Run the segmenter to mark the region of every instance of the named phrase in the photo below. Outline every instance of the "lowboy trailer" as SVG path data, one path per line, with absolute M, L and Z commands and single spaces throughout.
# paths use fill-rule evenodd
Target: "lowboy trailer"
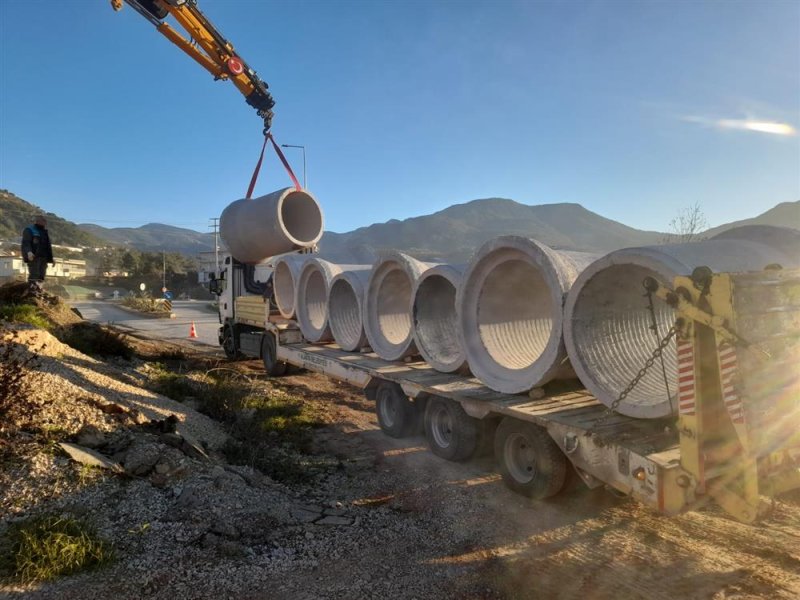
M 692 277 L 678 277 L 671 288 L 652 280 L 643 283 L 675 309 L 674 344 L 665 339 L 661 348 L 677 352 L 680 384 L 678 417 L 665 420 L 636 419 L 611 412 L 576 382 L 573 387 L 551 386 L 523 396 L 496 393 L 469 376 L 439 373 L 423 362 L 388 362 L 371 353 L 344 352 L 334 344 L 309 344 L 294 323 L 270 314 L 262 326 L 249 306 L 250 320 L 226 323 L 237 354 L 261 358 L 269 375 L 282 375 L 290 364 L 361 388 L 375 404 L 380 428 L 395 439 L 418 434 L 422 428 L 432 453 L 447 460 L 465 461 L 483 448 L 492 447 L 503 481 L 514 491 L 538 499 L 556 496 L 563 488 L 571 468 L 590 489 L 604 485 L 669 515 L 715 502 L 740 521 L 752 522 L 767 515 L 770 505 L 764 499 L 800 486 L 800 270 L 775 270 L 742 274 L 713 274 L 699 268 Z M 242 306 L 259 301 L 251 297 L 241 301 Z

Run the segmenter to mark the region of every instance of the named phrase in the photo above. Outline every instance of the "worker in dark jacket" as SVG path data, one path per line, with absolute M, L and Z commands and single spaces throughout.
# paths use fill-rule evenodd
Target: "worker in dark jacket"
M 21 249 L 23 261 L 27 264 L 29 273 L 28 281 L 33 286 L 39 287 L 44 281 L 46 273 L 47 264 L 55 264 L 45 218 L 40 215 L 35 218 L 34 224 L 27 227 L 23 230 Z

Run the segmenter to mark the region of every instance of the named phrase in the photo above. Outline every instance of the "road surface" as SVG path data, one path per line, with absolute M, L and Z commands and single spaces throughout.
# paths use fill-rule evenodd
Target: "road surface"
M 199 344 L 218 347 L 218 333 L 219 323 L 217 315 L 212 309 L 210 302 L 198 301 L 173 301 L 173 312 L 176 317 L 172 319 L 158 318 L 151 318 L 126 311 L 108 300 L 84 300 L 69 303 L 81 312 L 84 319 L 102 324 L 111 323 L 122 329 L 127 329 L 141 334 L 147 337 L 182 342 L 189 341 Z M 194 323 L 198 337 L 195 341 L 189 339 L 190 326 Z

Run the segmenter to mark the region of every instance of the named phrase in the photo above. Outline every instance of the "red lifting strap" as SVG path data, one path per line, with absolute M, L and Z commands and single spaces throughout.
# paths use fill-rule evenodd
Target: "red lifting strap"
M 259 175 L 263 160 L 265 149 L 268 141 L 270 141 L 278 156 L 290 177 L 296 189 L 301 190 L 302 188 L 300 184 L 283 153 L 270 132 L 265 137 L 264 142 L 247 191 L 245 199 L 250 199 L 254 190 L 255 185 Z

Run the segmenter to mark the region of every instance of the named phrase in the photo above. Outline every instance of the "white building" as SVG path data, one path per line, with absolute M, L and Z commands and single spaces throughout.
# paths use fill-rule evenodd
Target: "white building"
M 80 278 L 86 276 L 86 264 L 85 260 L 55 258 L 55 265 L 47 265 L 46 277 L 68 279 Z M 0 281 L 16 279 L 27 279 L 28 273 L 27 265 L 23 262 L 21 258 L 16 256 L 0 256 Z

